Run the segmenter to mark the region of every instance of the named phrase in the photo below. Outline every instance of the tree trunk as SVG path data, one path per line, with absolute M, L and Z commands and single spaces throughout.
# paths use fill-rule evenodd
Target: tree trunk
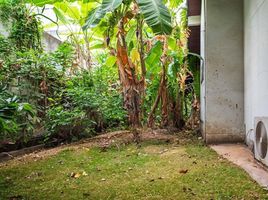
M 125 39 L 124 21 L 122 19 L 119 24 L 119 28 L 117 36 L 117 65 L 118 63 L 120 81 L 123 89 L 124 106 L 128 113 L 128 118 L 129 124 L 132 128 L 136 128 L 140 126 L 141 125 L 140 118 L 140 96 L 141 96 L 140 92 L 141 90 L 140 83 L 137 79 L 137 77 L 135 71 L 135 67 L 128 56 L 127 52 L 127 45 Z
M 161 113 L 162 117 L 161 126 L 164 127 L 168 126 L 168 97 L 167 82 L 166 73 L 166 69 L 164 65 L 163 66 L 163 80 L 161 96 Z
M 183 110 L 182 103 L 181 92 L 178 91 L 178 93 L 175 104 L 174 112 L 174 116 L 175 116 L 173 120 L 174 124 L 175 127 L 181 129 L 184 125 L 185 124 L 183 118 Z
M 154 114 L 160 101 L 162 95 L 163 81 L 164 83 L 163 77 L 163 73 L 161 76 L 161 79 L 159 87 L 157 96 L 155 101 L 153 105 L 149 114 L 147 123 L 148 127 L 153 127 L 154 121 Z

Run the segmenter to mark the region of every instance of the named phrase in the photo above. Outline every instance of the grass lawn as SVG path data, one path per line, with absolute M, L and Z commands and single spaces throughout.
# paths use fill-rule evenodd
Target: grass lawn
M 0 199 L 34 199 L 38 200 L 45 199 L 51 200 L 58 199 L 72 199 L 76 200 L 85 199 L 120 199 L 129 200 L 150 199 L 154 200 L 183 199 L 243 199 L 247 200 L 254 199 L 268 199 L 268 192 L 263 189 L 254 182 L 250 178 L 245 172 L 217 155 L 214 151 L 207 147 L 197 141 L 181 145 L 151 142 L 144 142 L 139 149 L 134 145 L 130 144 L 119 148 L 112 147 L 102 152 L 99 147 L 81 147 L 77 148 L 67 147 L 55 155 L 26 162 L 18 161 L 12 161 L 0 167 Z

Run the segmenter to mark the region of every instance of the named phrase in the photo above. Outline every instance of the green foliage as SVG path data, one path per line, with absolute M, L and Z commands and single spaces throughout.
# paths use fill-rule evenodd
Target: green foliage
M 34 116 L 36 116 L 36 112 L 32 105 L 31 105 L 27 103 L 21 103 L 18 97 L 11 94 L 7 92 L 5 87 L 1 87 L 3 88 L 0 88 L 0 140 L 11 140 L 15 141 L 19 139 L 23 141 L 30 137 L 32 134 L 34 128 L 34 124 L 38 119 Z
M 61 105 L 53 107 L 52 108 L 48 110 L 47 117 L 47 121 L 46 125 L 48 132 L 47 136 L 46 134 L 47 139 L 54 137 L 57 138 L 67 140 L 71 140 L 78 137 L 84 136 L 88 136 L 93 133 L 92 132 L 91 127 L 93 122 L 87 118 L 86 113 L 78 108 L 66 109 L 62 106 Z
M 169 11 L 162 1 L 163 0 L 138 0 L 137 2 L 139 6 L 141 14 L 143 15 L 146 22 L 148 26 L 152 28 L 153 32 L 157 35 L 163 34 L 170 35 L 172 31 L 171 15 L 170 15 Z M 94 27 L 99 24 L 102 19 L 105 18 L 105 15 L 112 12 L 113 14 L 111 20 L 119 19 L 120 19 L 126 15 L 132 1 L 112 0 L 103 0 L 101 6 L 98 7 L 92 10 L 88 13 L 87 19 L 83 28 L 85 30 Z M 117 23 L 111 23 L 110 20 L 108 26 L 113 26 Z M 122 7 L 120 10 L 120 6 Z
M 9 38 L 15 46 L 21 50 L 30 49 L 30 48 L 37 49 L 41 49 L 41 42 L 40 31 L 41 33 L 40 23 L 33 15 L 31 12 L 21 0 L 6 0 L 0 3 L 0 19 L 9 30 Z
M 125 126 L 126 124 L 126 113 L 123 108 L 122 99 L 117 81 L 118 78 L 116 69 L 112 66 L 100 66 L 92 72 L 82 71 L 74 76 L 66 82 L 66 88 L 59 94 L 57 99 L 50 99 L 51 103 L 51 107 L 48 112 L 47 122 L 46 126 L 50 137 L 55 137 L 60 136 L 61 138 L 64 132 L 64 137 L 72 135 L 76 137 L 93 134 L 97 131 L 101 131 L 108 129 Z
M 165 5 L 163 4 L 162 0 L 138 0 L 137 2 L 146 22 L 148 26 L 152 28 L 153 32 L 157 35 L 163 34 L 170 35 L 172 31 L 171 18 L 169 11 Z
M 60 44 L 57 50 L 51 54 L 55 62 L 61 65 L 62 68 L 66 68 L 64 70 L 65 72 L 67 68 L 68 69 L 72 68 L 74 63 L 75 57 L 75 50 L 73 46 L 69 43 L 67 42 L 63 42 L 65 43 Z
M 178 99 L 182 98 L 186 104 L 183 109 L 190 108 L 192 103 L 189 96 L 185 98 L 184 91 L 184 78 L 191 70 L 196 81 L 199 76 L 199 69 L 192 68 L 193 64 L 187 57 L 188 53 L 186 46 L 187 34 L 187 13 L 185 8 L 181 13 L 183 22 L 177 24 L 176 10 L 183 0 L 168 1 L 156 0 L 104 0 L 100 2 L 88 1 L 35 0 L 31 1 L 40 7 L 47 3 L 53 4 L 53 9 L 57 17 L 57 23 L 63 24 L 67 28 L 68 42 L 64 42 L 54 53 L 44 53 L 40 44 L 40 34 L 42 30 L 35 14 L 31 12 L 30 6 L 26 6 L 23 2 L 16 0 L 6 0 L 0 6 L 0 16 L 10 33 L 8 38 L 0 37 L 0 83 L 6 86 L 5 92 L 11 95 L 4 98 L 2 104 L 8 108 L 14 117 L 9 119 L 2 116 L 1 127 L 5 130 L 6 138 L 10 134 L 17 134 L 20 129 L 26 134 L 31 133 L 33 128 L 44 126 L 47 133 L 48 139 L 57 138 L 69 140 L 91 135 L 104 130 L 127 126 L 127 114 L 123 106 L 122 90 L 116 66 L 118 59 L 116 54 L 117 42 L 122 42 L 120 38 L 116 38 L 118 31 L 118 22 L 124 22 L 124 34 L 127 47 L 127 56 L 123 59 L 129 59 L 133 64 L 138 82 L 145 76 L 145 90 L 142 97 L 141 114 L 145 123 L 158 94 L 162 74 L 165 74 L 165 86 L 167 90 L 169 112 L 173 114 L 174 105 L 180 103 Z M 161 106 L 157 105 L 155 112 L 156 125 L 162 119 Z M 195 95 L 199 94 L 199 82 L 194 83 Z M 25 113 L 29 105 L 33 108 L 32 116 Z M 146 65 L 146 74 L 141 72 L 142 64 Z M 36 120 L 30 121 L 29 116 L 36 119 L 41 118 L 41 123 Z M 110 53 L 108 56 L 108 51 L 102 49 L 107 45 Z M 23 102 L 26 107 L 19 105 Z M 29 126 L 24 128 L 21 124 Z M 73 26 L 79 28 L 74 30 Z M 14 101 L 10 101 L 14 97 Z

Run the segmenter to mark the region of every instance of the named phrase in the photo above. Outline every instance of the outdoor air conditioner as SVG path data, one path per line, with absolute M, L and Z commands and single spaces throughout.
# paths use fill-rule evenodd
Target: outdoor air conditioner
M 268 134 L 267 136 L 268 130 L 268 117 L 259 117 L 255 118 L 255 125 L 254 134 L 255 132 L 254 139 L 254 150 L 255 158 L 267 166 L 268 166 Z

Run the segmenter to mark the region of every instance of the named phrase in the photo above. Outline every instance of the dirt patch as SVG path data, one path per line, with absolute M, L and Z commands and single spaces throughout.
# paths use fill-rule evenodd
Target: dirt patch
M 7 166 L 12 165 L 18 162 L 27 163 L 33 161 L 41 160 L 46 158 L 57 154 L 63 150 L 68 149 L 76 150 L 86 148 L 94 147 L 98 147 L 104 149 L 108 148 L 112 146 L 116 146 L 125 145 L 133 142 L 133 134 L 127 130 L 118 131 L 106 133 L 92 138 L 86 139 L 70 144 L 60 146 L 50 149 L 41 149 L 32 153 L 16 157 L 11 160 L 0 163 L 0 167 L 3 166 Z M 181 134 L 175 134 L 167 130 L 163 129 L 154 130 L 150 129 L 142 130 L 141 129 L 140 134 L 141 142 L 152 141 L 171 143 L 181 143 L 180 141 L 185 140 L 180 138 Z M 160 153 L 166 151 L 163 149 L 152 150 L 151 148 L 150 152 Z
M 168 149 L 168 150 L 163 152 L 163 153 L 160 155 L 164 157 L 173 156 L 176 154 L 179 156 L 180 155 L 184 155 L 186 153 L 185 150 L 186 149 L 173 148 L 175 149 Z

